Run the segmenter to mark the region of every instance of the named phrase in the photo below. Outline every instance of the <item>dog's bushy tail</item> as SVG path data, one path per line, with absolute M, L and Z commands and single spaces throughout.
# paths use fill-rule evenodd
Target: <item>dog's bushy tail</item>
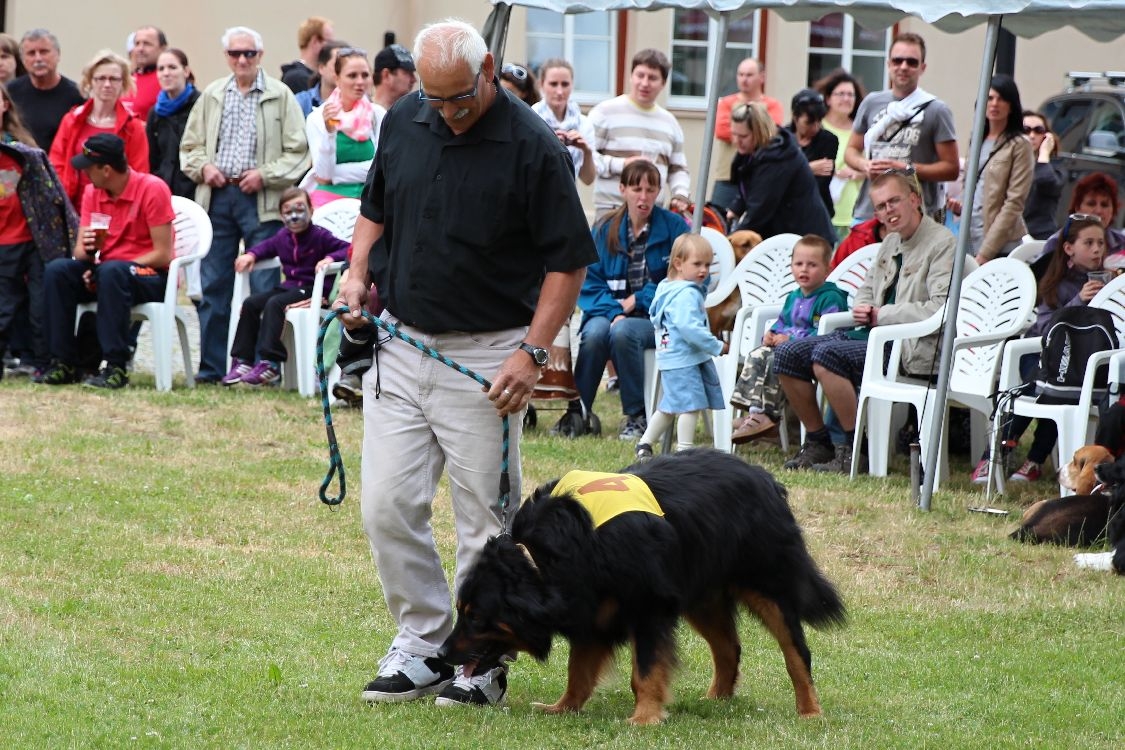
M 801 583 L 798 598 L 801 619 L 814 627 L 820 628 L 842 626 L 846 623 L 847 615 L 845 606 L 837 590 L 815 565 L 810 556 L 808 561 L 810 566 L 808 574 Z

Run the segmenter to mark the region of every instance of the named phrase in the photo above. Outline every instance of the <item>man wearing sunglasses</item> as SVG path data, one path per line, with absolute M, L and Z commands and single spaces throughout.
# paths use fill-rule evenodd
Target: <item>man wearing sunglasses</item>
M 235 262 L 241 240 L 248 248 L 275 234 L 282 226 L 279 209 L 281 192 L 296 183 L 310 166 L 303 113 L 288 86 L 266 75 L 260 66 L 264 53 L 261 35 L 247 27 L 232 27 L 221 38 L 231 75 L 207 85 L 191 111 L 180 146 L 181 168 L 197 185 L 194 199 L 208 212 L 215 232 L 210 251 L 201 263 L 202 299 L 199 306 L 201 350 L 197 382 L 215 383 L 227 372 L 228 332 Z M 251 273 L 251 288 L 254 293 L 268 290 L 277 284 L 278 271 L 271 269 Z
M 875 216 L 869 192 L 870 180 L 889 169 L 904 169 L 912 165 L 922 186 L 925 214 L 942 223 L 944 216 L 944 195 L 940 183 L 957 179 L 959 172 L 959 157 L 952 113 L 947 105 L 919 87 L 920 79 L 926 68 L 924 39 L 915 33 L 902 33 L 895 37 L 888 60 L 891 88 L 865 96 L 857 112 L 850 141 L 845 156 L 846 164 L 867 176 L 855 205 L 854 218 L 864 222 Z
M 363 380 L 364 433 L 361 514 L 397 633 L 362 697 L 369 702 L 396 702 L 436 695 L 438 705 L 493 705 L 503 700 L 506 690 L 506 666 L 477 673 L 443 663 L 438 651 L 453 627 L 450 590 L 436 549 L 429 520 L 440 477 L 447 470 L 458 541 L 455 588 L 489 537 L 501 531 L 498 504 L 503 416 L 510 416 L 512 506 L 520 499 L 519 442 L 522 416 L 548 357 L 546 349 L 573 311 L 586 268 L 597 256 L 576 189 L 570 153 L 537 114 L 500 88 L 497 63 L 477 30 L 464 22 L 446 21 L 423 28 L 413 46 L 421 86 L 418 94 L 401 99 L 386 116 L 354 230 L 351 274 L 335 307 L 349 307 L 342 317 L 349 342 L 376 332 L 360 315 L 367 298 L 369 269 L 385 307 L 383 319 L 492 382 L 487 394 L 471 379 L 398 339 L 383 344 Z

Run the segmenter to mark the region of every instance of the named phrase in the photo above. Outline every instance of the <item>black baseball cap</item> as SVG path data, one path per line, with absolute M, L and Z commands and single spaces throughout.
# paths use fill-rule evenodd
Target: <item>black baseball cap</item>
M 374 70 L 376 74 L 382 70 L 390 70 L 403 69 L 414 72 L 416 68 L 410 52 L 399 44 L 392 44 L 376 54 L 374 61 Z
M 126 163 L 124 142 L 118 135 L 99 133 L 92 136 L 86 140 L 80 153 L 71 158 L 71 165 L 80 170 L 93 165 L 107 165 L 119 167 Z

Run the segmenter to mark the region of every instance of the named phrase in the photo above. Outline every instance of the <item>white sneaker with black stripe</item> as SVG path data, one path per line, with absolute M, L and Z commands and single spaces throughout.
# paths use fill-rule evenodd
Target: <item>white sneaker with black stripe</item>
M 502 704 L 506 696 L 507 686 L 507 666 L 511 660 L 507 659 L 499 666 L 483 673 L 466 676 L 462 667 L 458 665 L 452 682 L 442 689 L 436 700 L 437 706 L 476 705 L 485 706 Z

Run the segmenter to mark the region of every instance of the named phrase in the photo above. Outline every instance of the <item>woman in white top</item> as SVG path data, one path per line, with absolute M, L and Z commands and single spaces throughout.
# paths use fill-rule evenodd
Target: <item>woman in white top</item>
M 593 128 L 586 116 L 581 114 L 578 105 L 570 100 L 573 87 L 573 68 L 568 61 L 558 58 L 550 58 L 543 63 L 539 70 L 539 80 L 543 98 L 531 107 L 554 131 L 562 143 L 566 145 L 571 154 L 577 179 L 588 185 L 594 181 L 596 175 L 592 147 L 594 136 Z
M 306 121 L 306 134 L 313 166 L 301 185 L 310 192 L 314 208 L 342 197 L 359 197 L 375 154 L 380 122 L 377 110 L 368 98 L 372 73 L 364 50 L 345 47 L 337 50 L 335 66 L 337 87 L 320 106 L 313 109 Z

